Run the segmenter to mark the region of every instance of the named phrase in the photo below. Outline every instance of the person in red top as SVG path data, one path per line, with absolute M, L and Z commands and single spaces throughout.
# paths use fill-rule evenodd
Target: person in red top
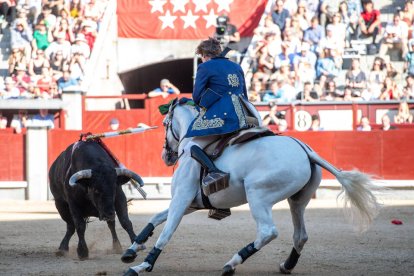
M 380 11 L 375 9 L 374 10 L 373 1 L 371 0 L 365 0 L 363 6 L 363 10 L 361 13 L 361 17 L 359 22 L 361 33 L 365 36 L 369 37 L 372 36 L 373 38 L 373 44 L 375 44 L 377 35 L 379 34 L 380 29 L 381 25 L 380 16 Z

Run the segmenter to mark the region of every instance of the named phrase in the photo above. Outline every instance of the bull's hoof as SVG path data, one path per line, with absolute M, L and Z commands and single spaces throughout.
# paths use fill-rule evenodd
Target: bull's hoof
M 291 274 L 292 270 L 286 269 L 284 265 L 284 263 L 281 263 L 279 267 L 281 273 L 284 274 Z
M 124 276 L 138 276 L 139 274 L 135 271 L 133 269 L 129 268 L 123 275 Z
M 130 263 L 134 261 L 137 256 L 137 255 L 135 251 L 131 249 L 127 249 L 123 255 L 121 257 L 121 261 L 125 263 Z
M 227 265 L 223 267 L 223 271 L 221 275 L 222 276 L 230 276 L 235 274 L 235 269 L 230 266 L 231 265 Z

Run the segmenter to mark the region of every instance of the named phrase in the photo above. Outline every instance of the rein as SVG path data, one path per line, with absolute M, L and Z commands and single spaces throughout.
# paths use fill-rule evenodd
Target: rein
M 175 103 L 171 108 L 167 119 L 165 124 L 164 125 L 166 129 L 165 141 L 164 144 L 163 148 L 164 148 L 169 159 L 170 158 L 175 156 L 177 157 L 176 161 L 174 165 L 177 163 L 182 154 L 179 157 L 178 152 L 178 151 L 175 151 L 170 147 L 167 137 L 169 129 L 172 135 L 172 136 L 177 143 L 177 150 L 178 150 L 180 144 L 182 140 L 180 140 L 176 134 L 175 135 L 174 130 L 172 126 L 173 117 L 174 113 L 174 109 L 178 103 Z

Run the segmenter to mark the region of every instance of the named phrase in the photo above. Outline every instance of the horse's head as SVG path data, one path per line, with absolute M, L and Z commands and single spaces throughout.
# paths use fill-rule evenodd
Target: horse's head
M 183 144 L 183 140 L 190 124 L 195 117 L 197 113 L 196 109 L 194 107 L 194 102 L 186 98 L 178 99 L 176 98 L 168 103 L 159 107 L 161 114 L 165 116 L 163 123 L 165 130 L 165 140 L 162 153 L 162 158 L 164 162 L 167 166 L 171 166 L 175 164 L 179 157 L 179 149 Z

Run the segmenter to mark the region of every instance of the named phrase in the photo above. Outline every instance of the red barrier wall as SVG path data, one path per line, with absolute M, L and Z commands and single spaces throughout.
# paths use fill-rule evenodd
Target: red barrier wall
M 15 134 L 11 131 L 5 130 L 0 131 L 0 181 L 25 181 L 25 134 Z
M 411 144 L 414 130 L 410 129 L 384 132 L 383 131 L 359 132 L 355 131 L 333 132 L 324 131 L 320 132 L 287 132 L 282 135 L 290 135 L 304 141 L 308 144 L 325 159 L 339 168 L 347 170 L 356 168 L 364 172 L 386 179 L 414 179 L 414 148 Z M 160 157 L 164 138 L 164 132 L 162 128 L 140 134 L 120 136 L 103 140 L 122 163 L 142 176 L 171 176 L 173 171 L 171 167 L 166 167 Z M 51 130 L 49 134 L 49 166 L 60 152 L 78 139 L 79 132 L 70 131 Z M 323 178 L 334 178 L 324 170 Z

